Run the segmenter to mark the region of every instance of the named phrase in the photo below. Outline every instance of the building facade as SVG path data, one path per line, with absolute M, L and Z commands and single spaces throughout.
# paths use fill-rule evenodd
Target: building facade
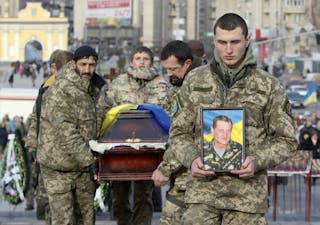
M 212 51 L 213 25 L 218 17 L 228 12 L 234 12 L 239 14 L 247 21 L 260 61 L 268 60 L 275 61 L 286 55 L 310 55 L 314 49 L 318 49 L 315 34 L 320 28 L 319 11 L 320 3 L 316 0 L 195 0 L 115 0 L 111 1 L 99 0 L 103 3 L 125 5 L 127 13 L 123 19 L 121 14 L 111 16 L 107 15 L 104 17 L 92 15 L 88 16 L 89 5 L 99 1 L 85 0 L 69 0 L 65 1 L 59 0 L 42 0 L 42 6 L 49 11 L 52 17 L 58 17 L 62 11 L 68 19 L 69 25 L 68 30 L 69 48 L 75 48 L 81 44 L 89 44 L 94 46 L 102 56 L 113 54 L 125 54 L 137 45 L 144 45 L 153 49 L 156 54 L 160 52 L 161 48 L 169 41 L 178 39 L 183 40 L 197 39 L 203 41 L 208 52 Z M 25 4 L 26 0 L 2 0 L 0 4 L 0 17 L 5 18 L 16 17 L 18 7 Z M 106 6 L 107 11 L 113 7 Z
M 2 17 L 0 17 L 0 43 L 1 47 L 0 58 L 1 61 L 37 61 L 48 60 L 51 53 L 56 49 L 68 49 L 68 20 L 62 13 L 59 17 L 51 18 L 49 11 L 42 8 L 41 3 L 37 2 L 28 2 L 25 8 L 20 10 L 16 14 L 14 13 L 7 9 L 10 4 L 5 5 L 4 9 L 4 13 Z M 12 15 L 10 18 L 8 14 Z

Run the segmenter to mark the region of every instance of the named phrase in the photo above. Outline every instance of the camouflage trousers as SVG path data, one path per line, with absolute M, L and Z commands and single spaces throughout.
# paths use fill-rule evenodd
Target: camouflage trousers
M 85 172 L 66 172 L 56 171 L 41 165 L 41 170 L 43 177 L 45 187 L 47 191 L 52 221 L 52 225 L 94 225 L 95 221 L 95 216 L 93 204 L 95 191 L 96 187 L 94 182 L 91 181 L 89 173 Z M 78 221 L 74 221 L 74 217 L 78 219 Z
M 36 191 L 37 212 L 37 218 L 40 219 L 45 219 L 45 224 L 47 225 L 51 225 L 51 219 L 49 203 L 48 196 L 44 186 L 44 182 L 42 176 L 42 175 L 39 171 L 38 181 L 38 185 Z
M 130 206 L 131 206 L 129 197 L 131 185 L 131 181 L 113 181 L 111 184 L 112 208 L 118 225 L 151 225 L 152 221 L 153 207 L 152 197 L 153 187 L 153 181 L 134 181 L 133 208 L 132 210 Z
M 264 214 L 247 213 L 243 212 L 228 210 L 218 210 L 211 206 L 204 204 L 187 204 L 187 208 L 182 218 L 182 225 L 237 225 L 241 224 L 252 225 L 266 225 L 267 223 Z
M 36 186 L 37 188 L 38 177 L 38 173 L 36 165 L 36 163 L 32 162 L 31 164 L 30 155 L 28 155 L 29 159 L 30 171 L 30 181 L 28 185 L 28 190 L 25 197 L 26 197 L 26 207 L 30 206 L 34 207 L 35 191 Z
M 185 210 L 184 198 L 185 192 L 175 185 L 167 192 L 165 204 L 162 210 L 162 212 L 159 225 L 180 225 L 181 223 L 181 218 Z
M 181 207 L 167 200 L 166 201 L 164 207 L 163 207 L 159 225 L 180 225 L 181 223 L 181 218 L 185 210 L 185 208 L 183 207 Z

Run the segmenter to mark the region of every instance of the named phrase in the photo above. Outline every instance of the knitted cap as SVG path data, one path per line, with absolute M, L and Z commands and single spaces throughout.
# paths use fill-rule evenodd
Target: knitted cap
M 86 57 L 92 56 L 96 58 L 97 59 L 98 59 L 98 55 L 95 50 L 91 47 L 87 45 L 83 45 L 85 46 L 82 46 L 77 49 L 76 50 L 74 54 L 73 59 L 76 60 Z

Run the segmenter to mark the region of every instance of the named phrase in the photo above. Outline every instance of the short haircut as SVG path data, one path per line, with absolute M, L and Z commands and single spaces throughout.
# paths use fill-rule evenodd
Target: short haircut
M 153 63 L 154 57 L 154 55 L 150 48 L 143 46 L 141 46 L 139 47 L 134 50 L 133 51 L 130 56 L 130 61 L 132 62 L 133 59 L 135 54 L 137 53 L 141 53 L 144 52 L 148 54 L 151 60 L 151 63 Z
M 59 71 L 66 63 L 73 59 L 73 53 L 69 51 L 61 51 L 57 54 L 56 58 L 56 62 L 55 62 L 57 70 Z
M 213 128 L 215 128 L 217 124 L 217 121 L 222 121 L 226 122 L 231 123 L 231 125 L 233 124 L 231 119 L 228 117 L 224 115 L 220 115 L 216 117 L 215 117 L 212 124 Z
M 50 65 L 54 63 L 56 63 L 56 58 L 59 53 L 63 51 L 64 50 L 58 49 L 54 51 L 53 51 L 50 56 L 49 61 Z
M 203 57 L 205 53 L 204 44 L 199 40 L 189 40 L 187 43 L 187 44 L 190 48 L 192 52 L 192 54 L 198 57 Z
M 175 40 L 168 43 L 162 50 L 160 56 L 161 61 L 167 60 L 170 56 L 172 56 L 176 57 L 180 65 L 183 65 L 187 59 L 191 59 L 189 60 L 193 61 L 193 56 L 191 48 L 184 42 L 179 40 Z
M 221 29 L 230 31 L 235 29 L 238 27 L 240 27 L 245 38 L 247 38 L 248 34 L 248 29 L 247 25 L 245 21 L 242 17 L 237 14 L 233 13 L 227 13 L 220 17 L 215 24 L 214 27 L 213 31 L 215 36 L 217 27 L 221 28 Z

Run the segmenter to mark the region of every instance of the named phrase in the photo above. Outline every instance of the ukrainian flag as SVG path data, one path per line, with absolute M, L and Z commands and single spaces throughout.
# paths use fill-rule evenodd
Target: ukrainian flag
M 309 89 L 305 97 L 304 96 L 303 105 L 306 106 L 312 103 L 316 103 L 317 101 L 317 84 L 312 84 L 309 88 Z
M 117 118 L 120 113 L 120 112 L 132 110 L 149 110 L 153 115 L 155 119 L 162 128 L 168 133 L 169 133 L 170 125 L 170 118 L 168 114 L 160 107 L 156 105 L 148 104 L 142 104 L 138 105 L 132 104 L 123 104 L 125 105 L 120 105 L 112 108 L 107 112 L 105 116 L 105 120 L 103 122 L 102 127 L 100 130 L 100 136 L 102 136 L 113 124 L 117 119 Z
M 208 109 L 210 110 L 203 110 L 203 122 L 202 127 L 204 142 L 208 142 L 212 140 L 213 136 L 211 132 L 212 123 L 214 118 L 218 116 L 222 115 L 226 116 L 232 120 L 233 126 L 231 137 L 232 140 L 237 142 L 241 144 L 243 144 L 243 140 L 244 136 L 243 131 L 243 110 L 241 109 L 235 109 L 225 110 L 227 109 L 219 110 L 212 110 Z

